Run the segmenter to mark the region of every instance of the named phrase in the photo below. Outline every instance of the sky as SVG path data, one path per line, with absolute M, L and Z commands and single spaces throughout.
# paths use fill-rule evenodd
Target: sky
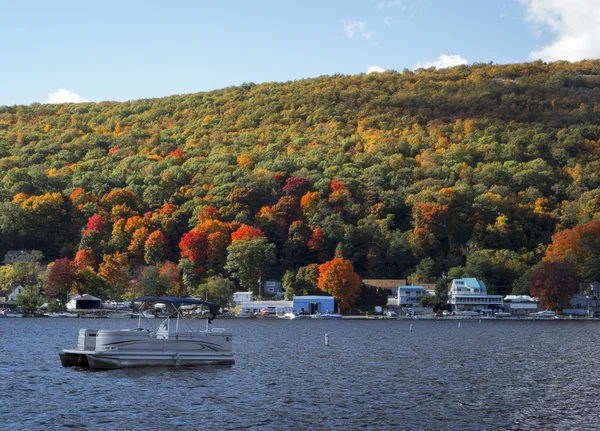
M 209 91 L 248 82 L 280 82 L 336 74 L 346 75 L 428 67 L 449 67 L 461 64 L 486 63 L 504 64 L 543 60 L 547 62 L 562 60 L 575 61 L 600 57 L 600 0 L 242 0 L 107 0 L 92 2 L 77 0 L 0 0 L 0 106 L 42 103 L 121 101 Z

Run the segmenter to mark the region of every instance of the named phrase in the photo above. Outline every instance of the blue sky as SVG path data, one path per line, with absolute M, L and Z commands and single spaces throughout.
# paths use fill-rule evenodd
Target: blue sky
M 600 56 L 600 0 L 294 0 L 216 1 L 190 0 L 132 0 L 89 2 L 79 0 L 29 1 L 0 0 L 0 38 L 3 42 L 0 58 L 0 105 L 79 101 L 127 100 L 208 91 L 247 82 L 285 81 L 335 74 L 355 74 L 381 70 L 399 70 L 431 66 L 442 67 L 479 62 L 509 63 L 530 61 L 540 58 L 546 61 L 564 59 L 572 61 Z

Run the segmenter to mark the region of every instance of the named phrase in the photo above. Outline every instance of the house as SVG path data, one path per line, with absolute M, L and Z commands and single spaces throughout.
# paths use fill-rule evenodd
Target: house
M 394 305 L 398 305 L 401 307 L 419 307 L 421 304 L 421 298 L 428 295 L 431 295 L 430 291 L 426 290 L 423 286 L 399 286 L 398 290 L 399 294 Z
M 250 302 L 253 301 L 253 292 L 235 292 L 233 295 L 233 302 L 237 305 L 239 305 L 246 302 Z
M 449 293 L 448 304 L 450 304 L 453 311 L 472 311 L 483 312 L 496 311 L 502 309 L 503 301 L 502 295 L 488 295 L 486 286 L 483 281 L 472 278 L 453 279 Z
M 282 280 L 266 280 L 264 286 L 263 295 L 269 297 L 280 297 L 283 295 Z
M 329 312 L 333 313 L 335 310 L 334 298 L 331 296 L 323 296 L 314 295 L 310 296 L 294 296 L 292 303 L 293 311 L 302 314 L 312 314 Z
M 34 261 L 33 257 L 30 251 L 26 250 L 12 250 L 5 253 L 5 257 L 2 263 L 4 265 L 9 265 L 13 264 L 18 261 L 29 262 Z
M 587 289 L 579 289 L 579 291 L 575 293 L 569 302 L 563 306 L 562 311 L 565 315 L 586 316 L 593 316 L 600 312 L 599 308 L 600 304 L 600 283 L 594 282 L 589 285 Z
M 513 316 L 518 316 L 527 317 L 530 313 L 534 313 L 539 311 L 539 303 L 537 298 L 534 298 L 528 295 L 507 295 L 503 300 L 503 311 L 508 312 Z
M 13 288 L 9 288 L 8 302 L 15 302 L 17 297 L 18 296 L 24 291 L 24 287 L 20 285 L 17 285 L 17 286 Z

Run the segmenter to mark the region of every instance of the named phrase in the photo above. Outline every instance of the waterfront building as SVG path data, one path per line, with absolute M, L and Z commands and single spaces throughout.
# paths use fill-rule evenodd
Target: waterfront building
M 318 313 L 334 313 L 335 309 L 334 298 L 331 296 L 324 296 L 313 295 L 309 296 L 293 296 L 293 313 L 308 314 L 312 315 Z
M 528 295 L 507 295 L 503 301 L 503 311 L 508 312 L 513 316 L 527 317 L 529 314 L 534 313 L 539 311 L 539 303 L 537 298 L 532 297 Z
M 233 302 L 237 305 L 241 305 L 242 303 L 249 302 L 253 301 L 253 292 L 235 292 L 233 295 Z
M 421 298 L 425 296 L 431 295 L 431 293 L 435 294 L 435 292 L 427 290 L 422 286 L 399 286 L 398 291 L 397 305 L 401 307 L 417 307 L 421 305 Z
M 502 295 L 488 295 L 486 287 L 482 280 L 478 280 L 474 278 L 453 279 L 449 293 L 448 303 L 454 312 L 461 311 L 466 311 L 489 312 L 502 309 L 503 301 Z
M 262 301 L 254 301 L 242 302 L 239 304 L 241 307 L 240 313 L 245 315 L 260 314 L 266 314 L 261 311 L 267 309 L 270 315 L 282 315 L 288 313 L 292 311 L 292 301 L 282 301 L 264 300 Z
M 24 288 L 21 284 L 18 285 L 14 287 L 11 286 L 9 289 L 8 302 L 16 302 L 16 298 L 23 292 Z

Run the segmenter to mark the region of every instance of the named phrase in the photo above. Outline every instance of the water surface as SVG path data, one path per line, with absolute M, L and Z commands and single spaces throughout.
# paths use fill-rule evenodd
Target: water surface
M 58 350 L 76 347 L 79 328 L 127 328 L 136 321 L 111 319 L 4 319 L 0 319 L 0 430 L 74 429 L 79 430 L 194 430 L 207 428 L 229 430 L 328 429 L 409 430 L 523 430 L 534 429 L 555 430 L 598 429 L 597 395 L 600 388 L 600 373 L 596 358 L 599 352 L 600 322 L 512 321 L 471 320 L 467 321 L 400 321 L 384 320 L 330 321 L 265 319 L 215 320 L 215 325 L 233 331 L 236 366 L 228 367 L 166 368 L 95 371 L 61 367 Z M 205 328 L 205 320 L 185 319 L 193 327 Z M 325 334 L 329 335 L 330 345 L 325 347 Z

